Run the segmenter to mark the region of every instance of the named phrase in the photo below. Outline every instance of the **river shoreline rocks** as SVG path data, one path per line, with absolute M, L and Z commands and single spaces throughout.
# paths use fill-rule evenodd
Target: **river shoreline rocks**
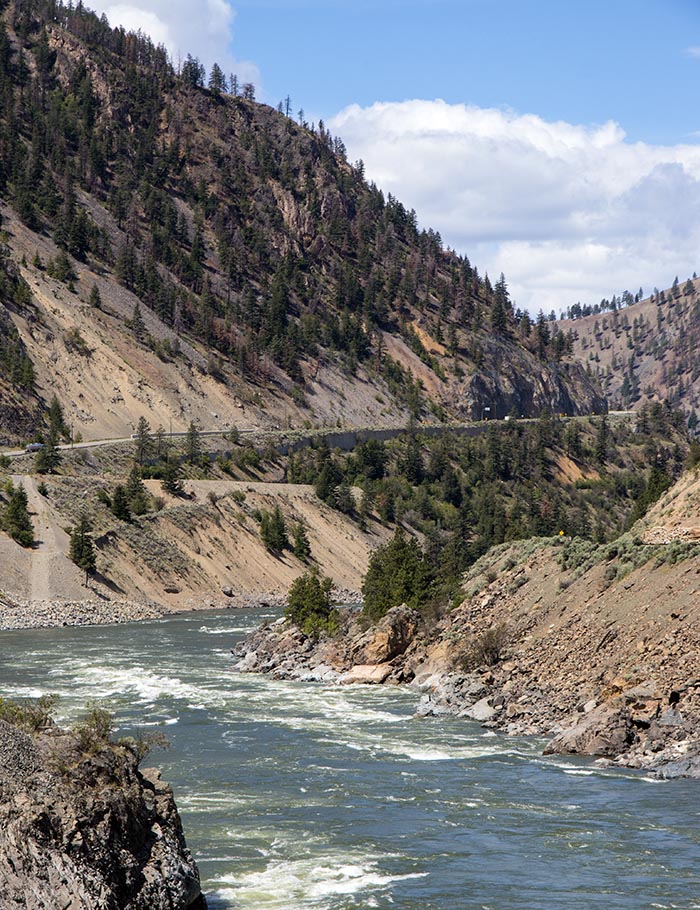
M 590 756 L 602 766 L 615 765 L 645 770 L 658 777 L 700 777 L 700 678 L 670 690 L 653 678 L 632 686 L 625 679 L 591 681 L 584 665 L 579 678 L 557 676 L 557 664 L 548 665 L 546 653 L 513 648 L 491 666 L 485 663 L 465 669 L 458 614 L 428 631 L 417 613 L 402 606 L 389 611 L 377 625 L 368 629 L 357 610 L 342 610 L 339 635 L 314 641 L 284 618 L 262 626 L 234 650 L 237 671 L 266 673 L 281 678 L 338 685 L 355 683 L 409 685 L 418 693 L 417 715 L 426 716 L 457 716 L 509 734 L 548 737 L 547 754 Z
M 0 591 L 0 632 L 25 629 L 140 622 L 185 613 L 209 610 L 282 609 L 286 603 L 286 596 L 278 593 L 241 594 L 232 592 L 223 596 L 189 598 L 174 609 L 158 602 L 98 599 L 29 601 L 5 597 Z M 335 589 L 334 594 L 337 601 L 346 604 L 358 604 L 362 601 L 359 592 L 343 589 Z
M 155 769 L 140 770 L 137 745 L 97 742 L 86 745 L 79 736 L 50 725 L 31 733 L 0 719 L 0 906 L 43 910 L 206 910 L 206 901 L 201 892 L 198 869 L 187 847 L 172 791 Z

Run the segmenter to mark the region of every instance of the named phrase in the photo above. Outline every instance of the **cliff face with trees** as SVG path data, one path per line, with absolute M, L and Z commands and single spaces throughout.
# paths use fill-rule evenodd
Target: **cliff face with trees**
M 365 180 L 362 163 L 349 164 L 342 141 L 330 134 L 324 125 L 293 121 L 289 103 L 279 111 L 253 101 L 254 91 L 213 70 L 207 88 L 200 63 L 189 57 L 179 74 L 151 39 L 116 29 L 83 7 L 47 0 L 3 1 L 0 34 L 0 194 L 5 202 L 6 258 L 14 261 L 34 292 L 39 284 L 56 298 L 86 309 L 89 323 L 117 315 L 111 330 L 162 361 L 183 362 L 239 396 L 251 388 L 309 416 L 324 385 L 336 396 L 354 389 L 368 399 L 379 393 L 386 399 L 388 415 L 481 417 L 485 413 L 600 412 L 606 405 L 593 384 L 542 320 L 535 322 L 513 307 L 503 275 L 494 284 L 466 259 L 444 248 L 439 233 L 418 228 L 415 213 Z M 43 303 L 15 295 L 9 303 L 21 335 L 38 339 L 47 317 Z M 50 370 L 44 345 L 37 341 L 32 352 L 42 379 Z M 86 358 L 89 353 L 71 328 L 67 334 L 72 356 Z

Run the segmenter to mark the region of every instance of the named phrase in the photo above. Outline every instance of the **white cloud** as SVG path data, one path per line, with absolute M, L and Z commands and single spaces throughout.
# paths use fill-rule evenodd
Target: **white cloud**
M 165 45 L 176 65 L 179 59 L 184 59 L 188 53 L 200 58 L 208 70 L 214 61 L 220 64 L 225 73 L 236 73 L 242 81 L 250 81 L 260 85 L 260 74 L 254 63 L 236 59 L 231 50 L 235 12 L 228 0 L 201 0 L 195 4 L 190 0 L 140 0 L 138 4 L 130 2 L 112 2 L 108 0 L 90 0 L 89 5 L 99 13 L 105 13 L 113 26 L 121 25 L 130 30 L 141 30 L 152 38 L 155 43 Z
M 439 230 L 447 244 L 468 255 L 472 263 L 495 278 L 503 270 L 517 304 L 533 311 L 564 308 L 577 300 L 593 303 L 626 289 L 661 287 L 700 268 L 700 145 L 665 147 L 629 142 L 618 124 L 586 126 L 546 121 L 537 116 L 435 101 L 413 101 L 376 104 L 364 109 L 354 105 L 337 114 L 330 127 L 344 139 L 351 159 L 364 159 L 367 177 L 417 211 L 421 224 Z
M 688 56 L 692 58 L 700 58 L 700 46 L 690 46 L 683 50 L 684 55 Z

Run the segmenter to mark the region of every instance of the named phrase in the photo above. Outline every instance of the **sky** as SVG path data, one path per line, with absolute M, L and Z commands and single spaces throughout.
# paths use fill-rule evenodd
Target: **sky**
M 512 298 L 520 308 L 559 312 L 575 302 L 594 303 L 623 291 L 669 287 L 677 274 L 682 281 L 700 269 L 700 0 L 338 0 L 88 0 L 88 4 L 117 24 L 142 29 L 168 48 L 175 63 L 189 53 L 257 85 L 257 99 L 273 105 L 287 96 L 308 121 L 322 119 L 346 144 L 350 161 L 364 160 L 366 176 L 416 210 L 420 226 L 438 230 L 447 244 L 495 279 L 504 271 Z

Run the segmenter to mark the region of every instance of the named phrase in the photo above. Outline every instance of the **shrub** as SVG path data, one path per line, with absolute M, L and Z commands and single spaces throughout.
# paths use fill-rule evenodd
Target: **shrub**
M 338 627 L 338 612 L 332 605 L 331 593 L 332 583 L 330 578 L 319 579 L 316 573 L 306 573 L 293 581 L 289 590 L 286 616 L 301 629 L 304 634 L 317 640 L 322 633 L 334 635 Z
M 119 744 L 133 750 L 136 755 L 139 764 L 155 749 L 169 749 L 171 744 L 163 732 L 154 732 L 136 737 L 126 737 L 119 740 Z
M 53 723 L 52 718 L 53 712 L 59 697 L 54 694 L 42 696 L 38 699 L 24 704 L 9 700 L 0 698 L 0 719 L 15 726 L 31 731 L 37 731 L 45 729 Z
M 99 706 L 97 702 L 88 703 L 88 710 L 82 721 L 75 725 L 74 732 L 78 738 L 79 746 L 83 752 L 92 752 L 96 751 L 107 743 L 114 728 L 114 719 L 111 712 Z
M 486 630 L 471 640 L 463 658 L 463 668 L 469 672 L 483 666 L 495 666 L 502 658 L 504 649 L 510 639 L 510 633 L 508 627 L 505 623 L 501 623 Z

